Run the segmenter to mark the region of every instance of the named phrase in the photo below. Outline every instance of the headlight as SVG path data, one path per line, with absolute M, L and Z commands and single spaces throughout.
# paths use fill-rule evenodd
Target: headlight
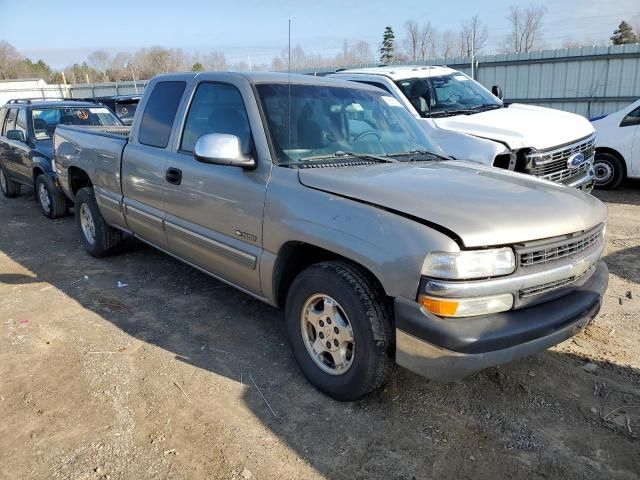
M 509 293 L 485 297 L 480 297 L 460 299 L 440 298 L 432 297 L 422 294 L 418 296 L 418 301 L 420 305 L 428 311 L 441 317 L 465 317 L 481 315 L 506 311 L 511 309 L 513 305 L 513 295 Z
M 423 264 L 422 275 L 434 278 L 451 279 L 476 279 L 505 275 L 515 272 L 515 255 L 511 248 L 494 249 L 471 251 L 464 251 L 455 253 L 441 252 L 435 252 L 428 255 Z

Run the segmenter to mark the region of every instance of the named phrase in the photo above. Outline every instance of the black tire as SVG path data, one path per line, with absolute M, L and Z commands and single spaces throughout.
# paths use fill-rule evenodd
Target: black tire
M 84 247 L 89 254 L 97 258 L 103 257 L 115 251 L 116 247 L 122 242 L 123 236 L 122 232 L 111 227 L 107 224 L 102 216 L 95 199 L 95 195 L 92 188 L 88 187 L 79 190 L 76 195 L 75 202 L 75 220 Z M 84 233 L 82 215 L 84 214 L 89 215 L 93 224 L 93 242 L 89 239 L 90 235 Z
M 596 174 L 595 187 L 599 189 L 609 190 L 617 188 L 625 177 L 625 166 L 623 161 L 618 157 L 610 153 L 602 152 L 597 152 L 595 156 L 594 167 Z
M 14 198 L 20 195 L 20 184 L 11 180 L 7 177 L 6 172 L 4 168 L 0 167 L 0 189 L 5 197 L 10 198 Z
M 293 282 L 288 293 L 285 310 L 288 337 L 291 343 L 294 355 L 305 377 L 318 389 L 334 399 L 341 401 L 355 401 L 379 388 L 390 380 L 394 367 L 394 339 L 392 325 L 392 310 L 390 302 L 376 280 L 365 270 L 347 261 L 330 261 L 312 265 L 299 274 Z M 348 320 L 353 332 L 354 343 L 351 364 L 343 373 L 335 375 L 325 372 L 316 362 L 307 348 L 302 328 L 302 315 L 308 300 L 319 294 L 328 296 L 336 301 Z M 317 333 L 318 337 L 326 339 L 332 337 L 324 337 Z
M 64 217 L 68 212 L 67 201 L 65 196 L 55 187 L 51 178 L 46 174 L 41 174 L 36 178 L 35 189 L 36 199 L 44 216 L 50 219 L 54 219 Z

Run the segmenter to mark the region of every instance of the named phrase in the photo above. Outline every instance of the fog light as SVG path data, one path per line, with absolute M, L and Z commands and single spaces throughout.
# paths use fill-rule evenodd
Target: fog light
M 481 315 L 500 312 L 510 310 L 513 305 L 513 294 L 502 294 L 493 296 L 457 299 L 441 298 L 432 297 L 425 295 L 419 295 L 418 299 L 418 303 L 429 312 L 442 317 L 465 317 Z

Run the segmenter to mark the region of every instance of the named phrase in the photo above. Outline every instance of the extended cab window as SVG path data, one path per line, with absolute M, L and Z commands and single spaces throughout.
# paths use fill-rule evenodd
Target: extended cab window
M 150 95 L 149 99 L 145 108 L 140 126 L 138 138 L 139 142 L 145 145 L 161 148 L 166 148 L 168 143 L 173 124 L 180 101 L 186 87 L 186 82 L 182 81 L 168 81 L 157 83 Z
M 239 137 L 243 153 L 249 153 L 251 140 L 249 121 L 241 94 L 237 88 L 229 84 L 215 83 L 203 83 L 198 86 L 188 113 L 184 129 L 181 146 L 181 151 L 192 152 L 199 137 L 205 134 L 216 133 L 230 134 Z

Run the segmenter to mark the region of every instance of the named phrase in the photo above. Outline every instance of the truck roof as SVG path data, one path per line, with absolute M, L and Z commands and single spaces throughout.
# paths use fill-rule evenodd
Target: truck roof
M 403 80 L 409 78 L 427 78 L 432 76 L 447 75 L 456 71 L 446 66 L 393 65 L 389 66 L 375 67 L 342 70 L 335 73 L 340 74 L 347 73 L 352 74 L 383 75 L 394 80 Z
M 62 107 L 95 107 L 99 103 L 96 101 L 81 99 L 70 99 L 19 99 L 9 100 L 4 106 L 8 108 L 15 108 L 21 106 L 36 107 L 34 108 L 47 107 L 51 108 Z
M 159 81 L 192 79 L 212 73 L 215 73 L 217 78 L 222 78 L 226 77 L 233 78 L 243 77 L 251 83 L 255 84 L 264 83 L 285 83 L 313 85 L 340 86 L 354 88 L 371 89 L 378 90 L 377 88 L 362 84 L 355 84 L 342 79 L 319 76 L 270 72 L 189 72 L 187 73 L 163 74 L 153 78 Z

